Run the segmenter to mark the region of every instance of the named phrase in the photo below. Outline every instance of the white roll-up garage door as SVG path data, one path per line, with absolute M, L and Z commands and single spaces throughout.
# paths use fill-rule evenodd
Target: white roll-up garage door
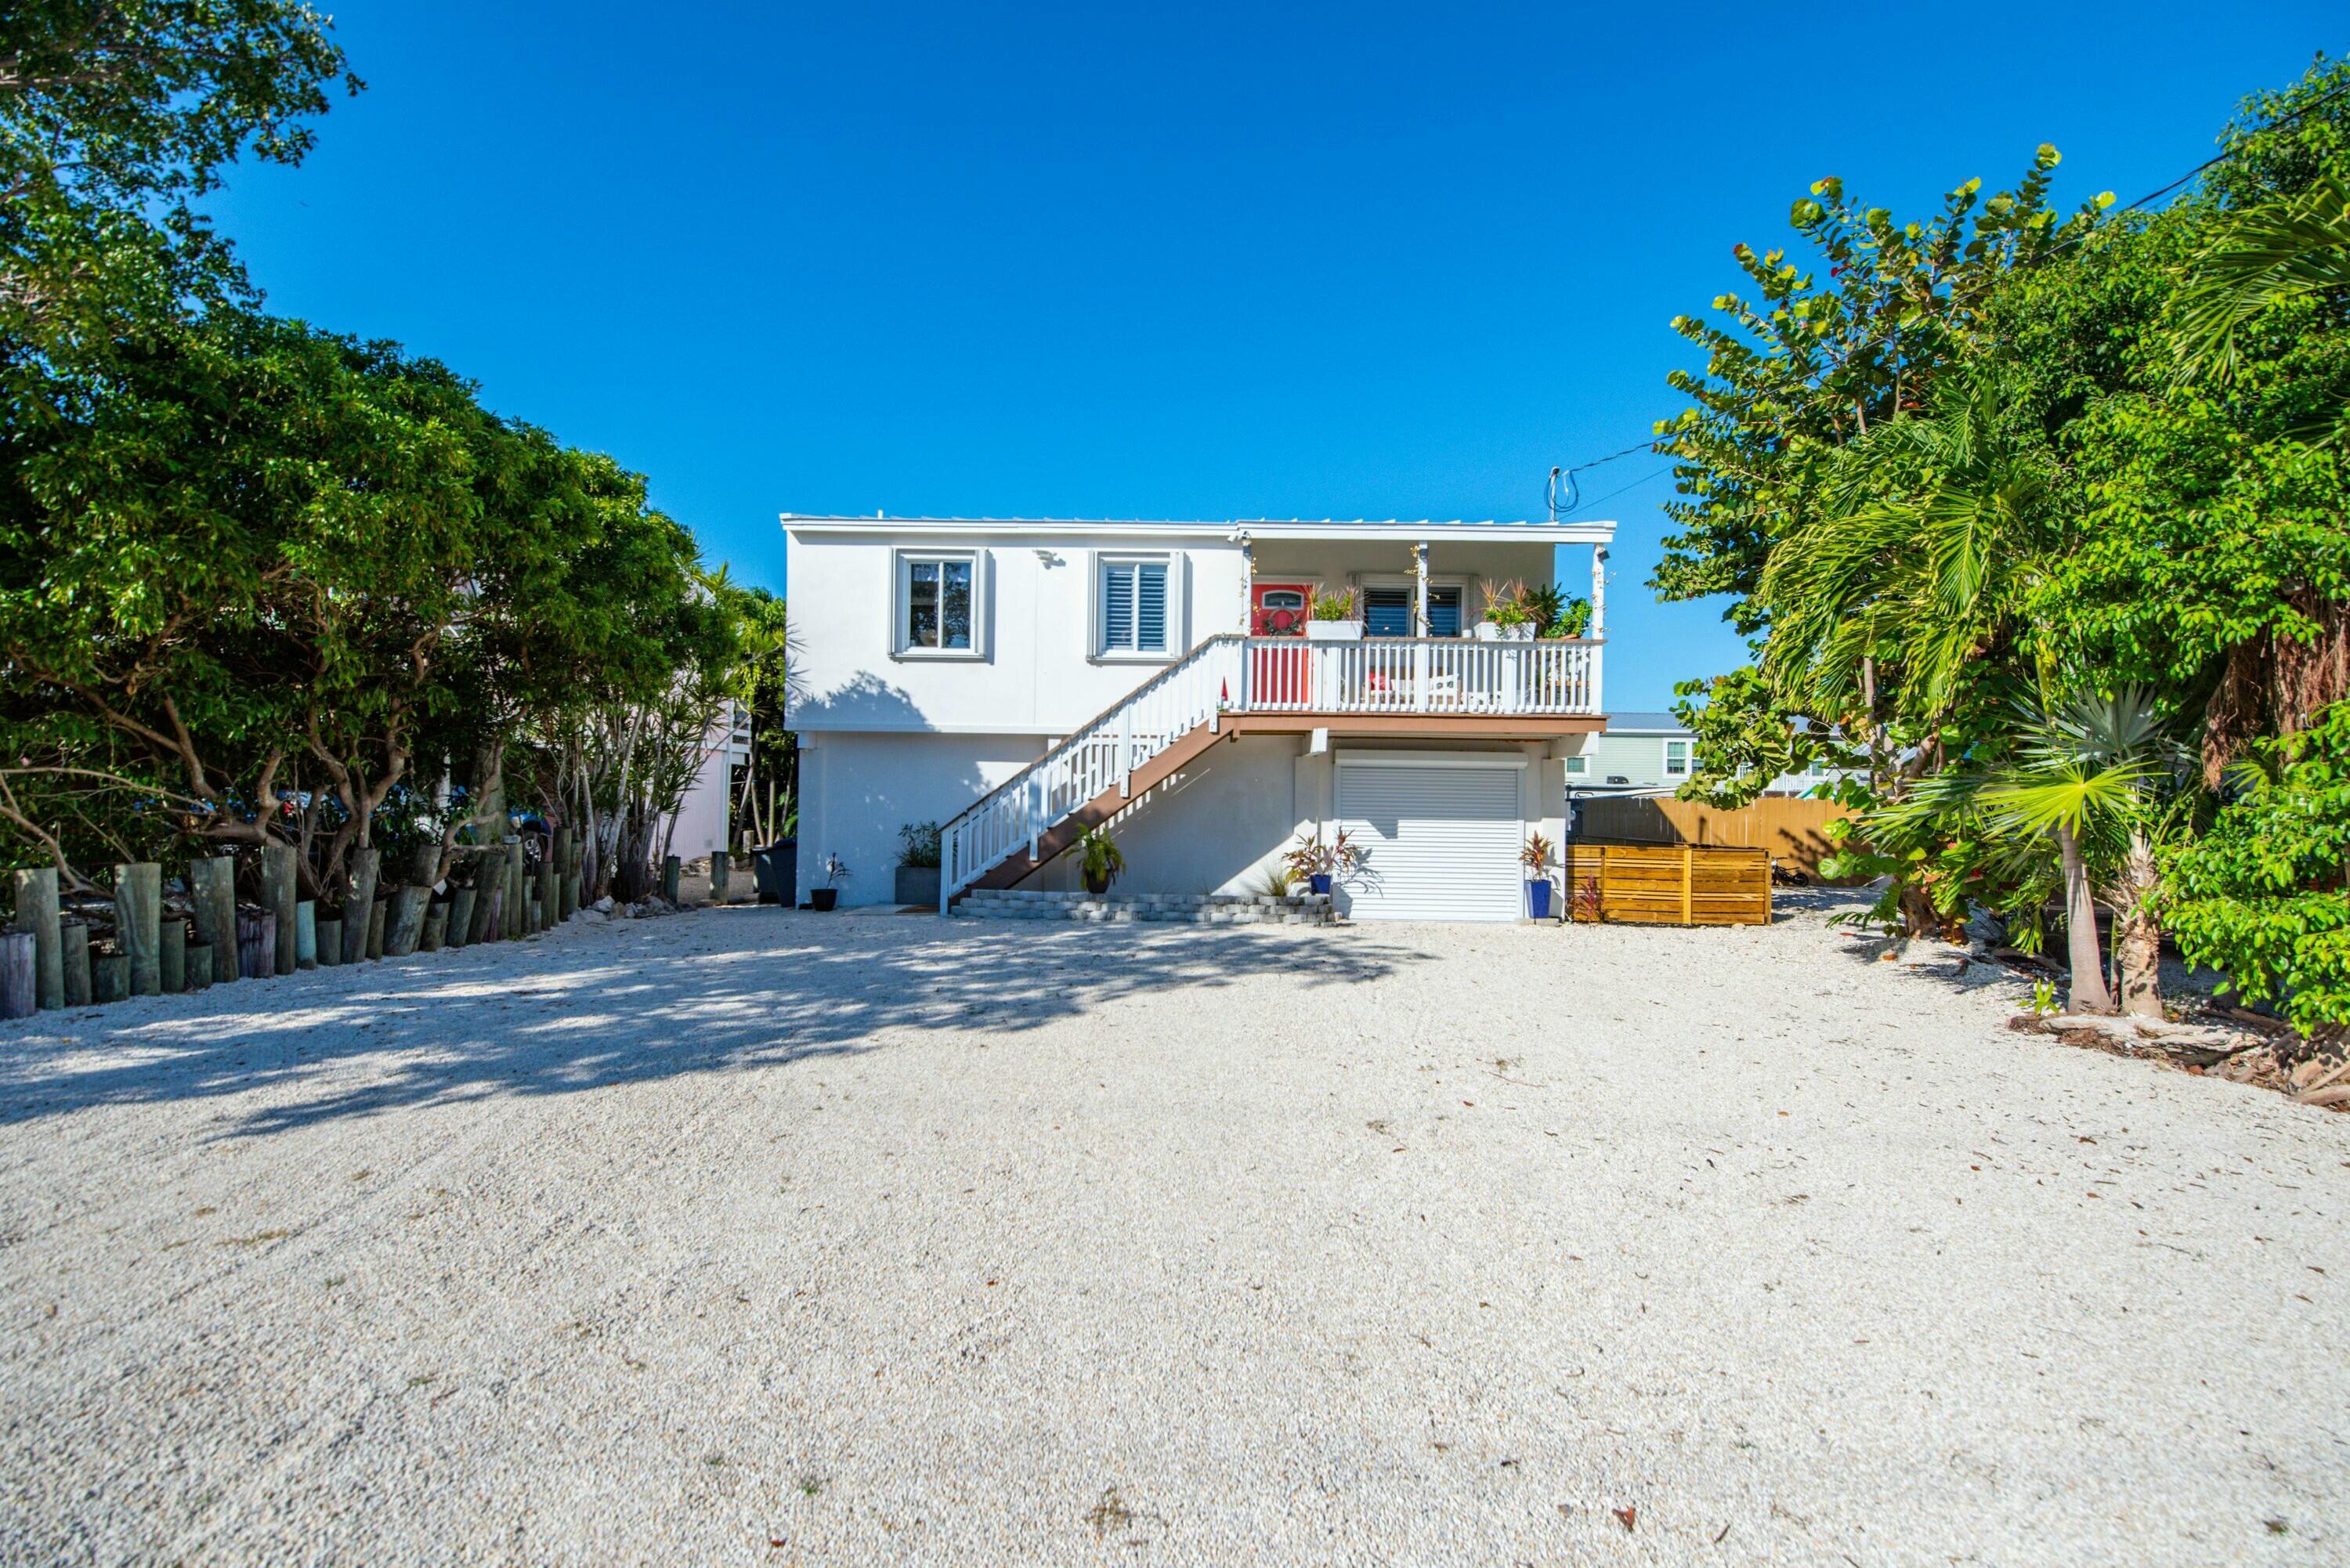
M 1347 886 L 1351 918 L 1361 919 L 1513 920 L 1521 917 L 1523 893 L 1517 859 L 1523 836 L 1518 794 L 1521 768 L 1514 765 L 1351 762 L 1341 756 L 1337 767 L 1337 816 L 1352 842 L 1367 852 L 1361 874 Z

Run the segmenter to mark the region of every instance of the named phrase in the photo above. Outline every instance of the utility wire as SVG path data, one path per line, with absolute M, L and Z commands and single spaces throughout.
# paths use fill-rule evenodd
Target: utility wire
M 2117 210 L 2116 217 L 2142 210 L 2178 191 L 2217 165 L 2237 155 L 2240 149 L 2230 148 L 2220 151 L 2180 176 Z M 2265 131 L 2288 128 L 2325 105 L 2350 93 L 2349 79 L 2298 109 L 2261 128 Z M 1571 475 L 1609 463 L 1638 452 L 1656 451 L 1656 441 L 1641 442 L 1559 471 L 1564 475 Z M 2093 224 L 2058 241 L 2033 258 L 2030 265 L 2043 262 L 2103 231 Z M 1898 328 L 1853 345 L 1845 357 L 1846 360 L 1869 348 L 1891 344 L 1898 334 Z M 1946 298 L 1946 304 L 1961 304 L 1996 286 L 2002 279 L 1994 276 L 1968 295 L 1955 291 Z M 1572 511 L 1598 502 L 1583 503 L 1578 498 Z M 1597 499 L 1601 502 L 1624 492 L 1620 490 Z

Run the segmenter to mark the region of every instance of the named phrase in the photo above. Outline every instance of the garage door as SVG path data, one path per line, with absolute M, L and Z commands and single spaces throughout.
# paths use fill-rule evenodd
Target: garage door
M 1520 770 L 1516 766 L 1347 763 L 1342 758 L 1337 768 L 1337 815 L 1351 841 L 1367 852 L 1360 876 L 1347 886 L 1351 917 L 1360 919 L 1513 920 L 1522 916 L 1523 887 L 1517 858 L 1523 835 L 1518 796 Z

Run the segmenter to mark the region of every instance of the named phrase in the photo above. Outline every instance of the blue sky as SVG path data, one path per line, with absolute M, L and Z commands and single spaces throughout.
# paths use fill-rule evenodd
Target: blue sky
M 1541 516 L 1546 470 L 1627 446 L 1677 404 L 1662 378 L 1689 357 L 1666 323 L 1737 284 L 1730 246 L 1779 242 L 1790 202 L 1828 172 L 1865 199 L 1913 213 L 1970 175 L 2004 184 L 2044 140 L 2065 153 L 2060 198 L 2142 194 L 2202 161 L 2236 99 L 2350 42 L 2350 21 L 2335 5 L 1913 6 L 1762 13 L 1750 6 L 681 5 L 369 0 L 335 8 L 340 36 L 371 90 L 337 104 L 302 170 L 244 171 L 214 208 L 278 311 L 435 355 L 480 382 L 490 404 L 649 473 L 655 496 L 742 578 L 785 589 L 778 512 L 1153 516 Z M 1670 483 L 1646 454 L 1586 474 L 1586 514 L 1621 520 L 1610 598 L 1609 697 L 1620 708 L 1664 706 L 1673 680 L 1739 663 L 1743 650 L 1710 606 L 1658 606 L 1648 590 Z

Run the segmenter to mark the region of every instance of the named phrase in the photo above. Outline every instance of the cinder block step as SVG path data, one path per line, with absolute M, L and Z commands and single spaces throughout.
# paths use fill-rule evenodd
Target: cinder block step
M 959 918 L 1024 920 L 1072 920 L 1097 923 L 1280 924 L 1323 925 L 1336 923 L 1329 895 L 1305 894 L 1284 898 L 1259 895 L 1149 894 L 1097 898 L 1083 893 L 1011 889 L 974 889 L 957 902 L 952 912 Z

